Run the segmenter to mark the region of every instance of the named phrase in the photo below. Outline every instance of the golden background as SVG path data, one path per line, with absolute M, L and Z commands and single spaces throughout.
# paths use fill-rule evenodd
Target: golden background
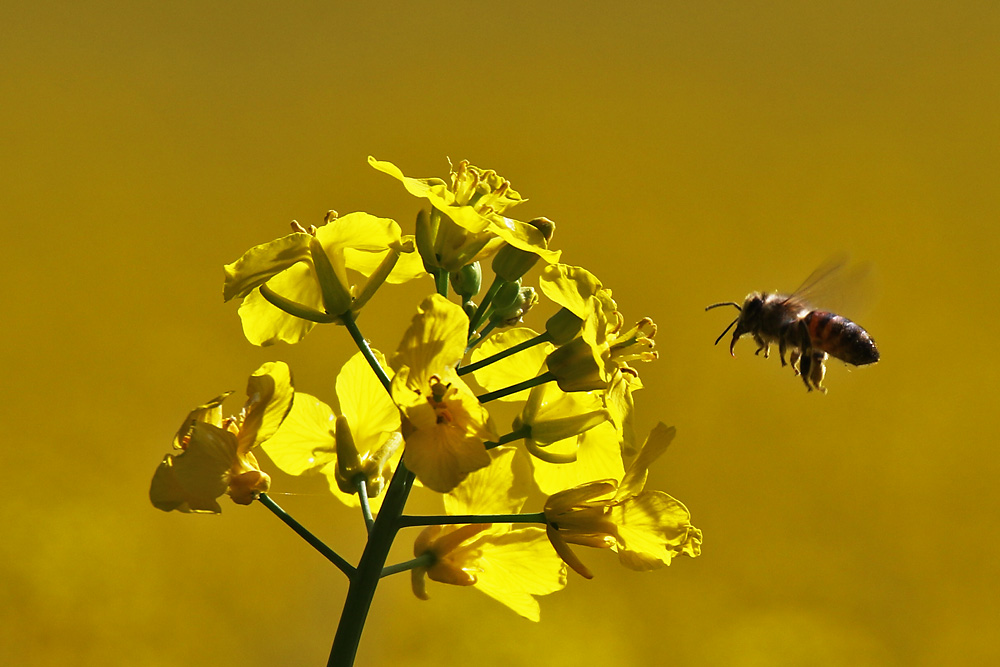
M 359 665 L 906 665 L 995 664 L 1000 661 L 995 416 L 1000 136 L 999 7 L 995 2 L 432 3 L 14 3 L 0 8 L 0 121 L 3 480 L 0 556 L 0 663 L 22 665 L 320 665 L 326 658 L 346 589 L 345 579 L 265 510 L 224 502 L 221 518 L 158 513 L 146 498 L 150 478 L 187 410 L 222 391 L 244 387 L 247 375 L 266 359 L 288 360 L 301 389 L 333 401 L 333 377 L 352 349 L 344 330 L 325 326 L 294 347 L 254 348 L 243 339 L 235 305 L 221 303 L 222 267 L 253 245 L 287 233 L 289 220 L 318 224 L 328 208 L 394 217 L 409 231 L 418 202 L 365 163 L 367 154 L 395 162 L 410 176 L 446 176 L 448 156 L 498 170 L 530 201 L 515 213 L 553 218 L 565 262 L 586 266 L 612 288 L 626 317 L 655 319 L 661 360 L 640 369 L 648 388 L 636 395 L 640 432 L 661 420 L 678 427 L 678 438 L 649 481 L 686 502 L 705 535 L 704 554 L 652 573 L 627 572 L 609 552 L 579 551 L 598 576 L 542 599 L 542 623 L 533 625 L 475 591 L 431 584 L 428 603 L 413 598 L 406 575 L 382 582 L 362 644 Z M 735 359 L 711 343 L 736 312 L 702 309 L 757 289 L 792 289 L 824 259 L 841 250 L 875 266 L 877 277 L 857 317 L 878 342 L 884 361 L 853 372 L 832 363 L 824 398 L 743 341 Z M 274 475 L 274 498 L 353 561 L 361 553 L 362 520 L 324 494 L 323 482 Z M 394 350 L 420 296 L 433 288 L 427 282 L 381 292 L 360 324 L 377 347 Z M 404 534 L 391 561 L 408 557 L 411 537 Z

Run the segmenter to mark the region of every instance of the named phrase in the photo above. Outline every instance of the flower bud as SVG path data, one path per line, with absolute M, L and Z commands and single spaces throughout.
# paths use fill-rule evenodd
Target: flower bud
M 536 264 L 539 258 L 537 254 L 506 244 L 494 257 L 492 264 L 492 270 L 500 278 L 506 281 L 512 282 L 519 279 Z M 538 218 L 527 223 L 541 232 L 547 244 L 554 231 L 554 223 L 545 218 Z
M 518 292 L 513 302 L 508 306 L 504 308 L 495 308 L 490 317 L 490 322 L 503 327 L 513 326 L 519 323 L 524 314 L 540 300 L 533 287 L 527 286 L 521 288 Z
M 463 267 L 456 272 L 450 274 L 451 286 L 459 296 L 461 296 L 463 301 L 467 301 L 479 293 L 482 281 L 482 274 L 479 262 L 474 262 Z

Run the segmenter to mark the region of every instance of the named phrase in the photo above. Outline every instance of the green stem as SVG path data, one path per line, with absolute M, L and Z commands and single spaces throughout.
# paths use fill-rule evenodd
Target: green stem
M 556 379 L 555 375 L 550 370 L 541 375 L 505 388 L 483 394 L 477 397 L 480 403 L 484 403 L 516 393 L 520 391 L 534 387 Z
M 552 341 L 550 334 L 545 332 L 535 337 L 517 344 L 490 356 L 468 365 L 459 368 L 457 372 L 460 376 L 479 369 L 499 361 L 518 352 L 528 349 L 536 345 Z
M 434 275 L 437 293 L 447 298 L 450 273 L 442 269 L 437 272 Z
M 478 327 L 482 320 L 496 293 L 505 282 L 498 277 L 496 277 L 481 301 L 474 315 L 470 320 L 469 333 L 470 337 Z
M 526 424 L 519 429 L 500 437 L 497 442 L 488 441 L 484 442 L 486 449 L 490 449 L 518 440 L 528 437 L 531 431 L 530 427 Z
M 355 483 L 358 491 L 358 495 L 362 512 L 367 530 L 370 534 L 374 520 L 370 506 L 367 490 L 367 480 L 363 474 L 359 474 L 355 476 Z
M 372 351 L 357 325 L 353 315 L 350 311 L 342 315 L 340 319 L 342 323 L 348 331 L 357 346 L 373 370 L 387 392 L 391 392 L 391 381 Z
M 390 575 L 410 570 L 422 566 L 428 566 L 434 563 L 435 557 L 432 553 L 426 553 L 411 560 L 395 564 L 391 566 L 384 567 L 381 574 L 383 578 Z
M 535 513 L 503 514 L 475 515 L 433 515 L 419 516 L 403 515 L 400 519 L 400 527 L 407 527 L 437 525 L 497 523 L 547 523 L 544 512 Z
M 326 545 L 280 507 L 265 493 L 259 493 L 258 501 L 266 507 L 294 531 L 342 571 L 346 575 L 353 580 L 356 570 L 346 560 Z

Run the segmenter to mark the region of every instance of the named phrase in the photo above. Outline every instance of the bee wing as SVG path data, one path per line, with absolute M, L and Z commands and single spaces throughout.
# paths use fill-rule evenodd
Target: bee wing
M 858 264 L 849 264 L 849 255 L 845 252 L 840 252 L 828 258 L 788 297 L 788 301 L 798 301 L 809 305 L 814 308 L 819 308 L 840 314 L 846 311 L 856 314 L 865 307 L 873 295 L 872 282 L 872 266 L 870 262 Z

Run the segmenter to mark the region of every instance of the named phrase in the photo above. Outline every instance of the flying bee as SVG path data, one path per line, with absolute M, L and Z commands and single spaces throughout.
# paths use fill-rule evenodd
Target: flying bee
M 777 343 L 782 366 L 786 365 L 785 354 L 790 351 L 790 362 L 797 375 L 801 376 L 808 390 L 816 389 L 825 393 L 826 389 L 822 385 L 828 355 L 855 366 L 872 364 L 878 361 L 880 356 L 874 341 L 865 329 L 847 318 L 825 310 L 815 310 L 808 304 L 808 297 L 816 293 L 818 287 L 824 286 L 843 269 L 843 260 L 828 262 L 812 273 L 799 288 L 789 295 L 776 293 L 752 292 L 744 300 L 742 306 L 735 302 L 723 302 L 710 305 L 706 310 L 724 306 L 734 306 L 740 313 L 716 340 L 715 345 L 735 326 L 729 350 L 733 356 L 736 342 L 746 334 L 751 335 L 759 348 L 754 352 L 769 357 L 771 343 Z

